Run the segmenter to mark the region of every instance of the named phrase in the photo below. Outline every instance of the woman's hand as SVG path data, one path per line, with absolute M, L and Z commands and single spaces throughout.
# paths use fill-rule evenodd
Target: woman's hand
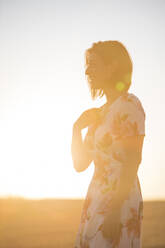
M 106 216 L 101 229 L 102 231 L 103 236 L 107 239 L 110 239 L 114 245 L 120 240 L 120 233 L 122 225 L 120 221 L 120 212 L 117 208 L 117 210 L 114 210 Z
M 102 111 L 98 108 L 92 108 L 90 109 L 89 109 L 83 112 L 74 124 L 74 126 L 78 127 L 80 130 L 85 128 L 89 126 L 90 124 L 98 122 L 100 119 L 100 111 Z

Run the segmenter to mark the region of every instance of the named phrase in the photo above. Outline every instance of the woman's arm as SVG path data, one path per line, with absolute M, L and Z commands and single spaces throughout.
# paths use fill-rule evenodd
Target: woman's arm
M 77 172 L 81 172 L 85 170 L 89 166 L 92 161 L 93 157 L 92 154 L 93 138 L 94 130 L 97 126 L 100 120 L 100 109 L 98 108 L 92 108 L 83 112 L 74 124 L 73 127 L 72 141 L 71 148 L 72 159 L 73 161 L 74 167 Z M 85 128 L 88 127 L 88 131 L 85 138 L 84 142 L 82 141 L 81 130 Z M 91 125 L 95 128 L 92 128 L 92 133 L 91 130 L 89 132 L 89 126 Z
M 88 168 L 88 167 L 92 161 L 93 160 L 91 150 L 90 152 L 91 144 L 89 143 L 89 139 L 85 139 L 83 143 L 82 139 L 81 130 L 76 124 L 74 125 L 73 126 L 72 143 L 71 148 L 72 158 L 74 167 L 77 172 L 81 172 Z M 88 134 L 88 132 L 86 136 L 87 138 Z
M 119 209 L 121 206 L 124 200 L 128 198 L 129 194 L 137 175 L 138 169 L 142 159 L 142 149 L 144 137 L 144 135 L 138 135 L 136 136 L 132 136 L 121 139 L 117 141 L 113 145 L 113 149 L 114 151 L 118 151 L 122 150 L 125 155 L 125 156 L 121 158 L 119 156 L 119 159 L 122 163 L 122 168 L 120 176 L 119 183 L 117 191 L 115 195 L 115 199 L 113 200 L 113 204 L 112 208 Z

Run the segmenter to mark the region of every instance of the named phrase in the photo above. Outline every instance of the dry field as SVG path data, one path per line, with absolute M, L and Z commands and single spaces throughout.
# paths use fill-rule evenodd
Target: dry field
M 0 198 L 0 248 L 73 248 L 74 242 L 80 219 L 81 212 L 84 200 L 51 199 L 35 200 L 28 200 L 20 198 Z M 143 231 L 143 248 L 165 248 L 165 201 L 144 201 L 144 208 Z

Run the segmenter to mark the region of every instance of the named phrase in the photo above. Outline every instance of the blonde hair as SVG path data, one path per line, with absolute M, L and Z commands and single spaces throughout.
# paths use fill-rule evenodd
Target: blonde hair
M 111 80 L 108 84 L 107 86 L 111 88 L 115 88 L 117 90 L 122 92 L 124 91 L 128 91 L 132 82 L 131 77 L 132 79 L 132 70 L 133 68 L 132 61 L 128 52 L 124 45 L 121 42 L 117 41 L 109 40 L 107 41 L 100 41 L 92 44 L 92 47 L 86 50 L 85 52 L 85 56 L 90 56 L 90 53 L 93 52 L 100 56 L 100 57 L 103 61 L 105 65 L 107 65 L 115 61 L 119 62 L 118 63 L 117 70 L 113 74 Z M 90 88 L 92 99 L 96 99 L 94 98 L 99 97 L 101 98 L 104 94 L 104 87 L 103 87 L 99 89 L 94 88 L 94 86 L 89 84 L 89 81 L 88 84 Z

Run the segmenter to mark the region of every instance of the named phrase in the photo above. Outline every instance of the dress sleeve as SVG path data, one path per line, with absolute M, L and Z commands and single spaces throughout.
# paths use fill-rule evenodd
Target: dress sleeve
M 128 101 L 123 101 L 116 110 L 112 116 L 112 118 L 110 122 L 109 123 L 109 131 L 114 138 L 117 139 L 123 138 L 129 136 L 145 135 L 145 113 L 141 103 L 140 104 L 140 101 L 131 100 L 131 99 Z

